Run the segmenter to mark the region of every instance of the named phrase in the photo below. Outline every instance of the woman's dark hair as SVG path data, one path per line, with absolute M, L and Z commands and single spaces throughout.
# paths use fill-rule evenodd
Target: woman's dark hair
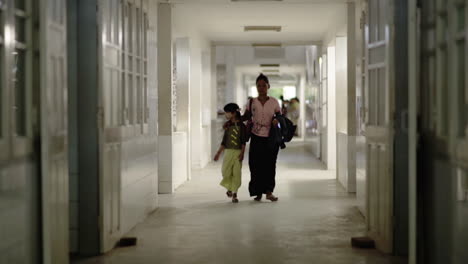
M 260 81 L 262 80 L 269 85 L 269 80 L 267 76 L 266 76 L 262 73 L 257 77 L 256 82 L 256 84 Z
M 240 110 L 238 105 L 234 103 L 229 103 L 223 107 L 225 112 L 234 113 L 236 114 L 236 118 L 240 119 L 241 117 L 241 115 Z

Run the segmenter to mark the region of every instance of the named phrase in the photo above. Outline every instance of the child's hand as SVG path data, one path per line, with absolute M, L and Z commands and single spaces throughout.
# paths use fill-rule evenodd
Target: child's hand
M 242 162 L 244 158 L 244 153 L 241 153 L 239 156 L 239 161 L 241 161 Z
M 275 126 L 278 126 L 278 122 L 279 123 L 277 119 L 273 119 L 272 123 L 274 127 Z
M 220 153 L 217 153 L 214 158 L 214 161 L 218 161 L 220 156 Z

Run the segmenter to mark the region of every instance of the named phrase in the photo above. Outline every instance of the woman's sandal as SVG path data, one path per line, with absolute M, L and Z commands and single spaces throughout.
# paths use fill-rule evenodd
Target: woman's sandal
M 226 194 L 228 198 L 232 198 L 233 195 L 231 191 L 227 191 Z
M 262 197 L 262 195 L 258 195 L 253 199 L 258 202 L 261 201 Z
M 268 195 L 267 194 L 266 199 L 271 201 L 274 202 L 278 201 L 278 197 L 273 196 L 275 195 L 269 194 L 271 195 Z
M 237 194 L 233 194 L 232 198 L 232 202 L 234 203 L 238 203 L 239 201 L 237 198 Z

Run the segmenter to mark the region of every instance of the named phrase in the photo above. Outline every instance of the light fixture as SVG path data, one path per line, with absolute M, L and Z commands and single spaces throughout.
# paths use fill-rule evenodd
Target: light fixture
M 260 64 L 260 67 L 280 67 L 280 64 Z
M 231 2 L 269 2 L 267 1 L 272 2 L 281 2 L 284 0 L 231 0 Z
M 281 32 L 282 28 L 281 26 L 245 26 L 244 29 L 245 32 L 252 31 L 270 31 Z
M 283 45 L 280 43 L 253 43 L 252 46 L 255 47 L 280 47 Z

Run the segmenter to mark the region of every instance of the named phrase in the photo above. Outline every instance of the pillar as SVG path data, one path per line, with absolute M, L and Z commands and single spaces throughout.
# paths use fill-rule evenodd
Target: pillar
M 170 3 L 160 3 L 158 11 L 158 96 L 159 100 L 158 107 L 159 118 L 158 133 L 159 137 L 158 154 L 159 193 L 165 194 L 173 192 L 172 169 L 173 155 L 172 142 L 173 126 L 172 117 L 173 111 L 172 102 L 173 98 L 172 83 L 172 72 L 173 68 L 172 61 L 172 8 Z

